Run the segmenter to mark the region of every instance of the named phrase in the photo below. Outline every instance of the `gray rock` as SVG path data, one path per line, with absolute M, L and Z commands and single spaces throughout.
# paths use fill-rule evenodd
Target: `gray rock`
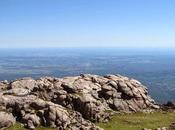
M 129 88 L 125 82 L 121 82 L 121 80 L 118 84 L 119 88 L 120 91 L 127 95 L 131 97 L 133 96 L 133 93 L 131 89 L 130 90 L 130 86 Z
M 35 87 L 36 87 L 36 81 L 31 78 L 22 78 L 24 79 L 17 80 L 13 82 L 11 82 L 11 88 L 23 88 L 31 90 Z
M 22 118 L 24 119 L 22 119 L 25 124 L 27 128 L 31 129 L 35 129 L 35 127 L 39 126 L 41 122 L 39 117 L 35 114 L 27 114 Z
M 10 113 L 5 112 L 1 111 L 0 114 L 0 129 L 4 129 L 9 127 L 15 124 L 16 121 L 12 114 Z
M 117 91 L 118 87 L 118 86 L 116 82 L 111 80 L 110 82 L 109 80 L 109 85 L 110 85 L 116 89 Z
M 102 130 L 98 127 L 92 122 L 105 122 L 109 120 L 114 111 L 135 112 L 147 109 L 147 110 L 156 109 L 160 108 L 155 103 L 153 99 L 149 96 L 147 90 L 139 81 L 118 75 L 112 75 L 102 76 L 86 74 L 81 74 L 83 75 L 72 77 L 59 78 L 49 77 L 44 77 L 36 80 L 29 78 L 25 78 L 17 80 L 10 82 L 0 82 L 0 109 L 7 112 L 0 112 L 0 117 L 8 116 L 5 118 L 0 118 L 0 127 L 4 128 L 9 126 L 15 123 L 15 119 L 11 113 L 22 123 L 28 128 L 33 129 L 40 125 L 56 128 L 63 129 L 78 130 L 82 129 L 89 130 Z

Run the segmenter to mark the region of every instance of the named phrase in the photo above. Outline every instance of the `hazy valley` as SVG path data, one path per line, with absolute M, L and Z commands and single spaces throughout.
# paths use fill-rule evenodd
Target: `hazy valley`
M 143 84 L 147 86 L 151 95 L 156 101 L 160 102 L 175 101 L 175 94 L 174 96 L 175 88 L 175 54 L 172 50 L 162 51 L 158 51 L 152 50 L 144 51 L 135 49 L 117 49 L 103 48 L 99 49 L 95 48 L 92 49 L 88 48 L 76 48 L 72 49 L 68 48 L 62 49 L 7 49 L 1 49 L 0 54 L 0 80 L 13 80 L 17 78 L 27 77 L 31 77 L 36 78 L 44 76 L 54 76 L 59 77 L 70 76 L 74 76 L 78 75 L 82 73 L 86 73 L 103 75 L 110 74 L 119 74 L 134 78 L 140 80 Z

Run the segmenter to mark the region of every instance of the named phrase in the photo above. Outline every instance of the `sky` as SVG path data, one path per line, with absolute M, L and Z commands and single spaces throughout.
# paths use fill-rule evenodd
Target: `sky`
M 175 48 L 175 0 L 0 0 L 0 48 L 20 48 L 65 47 L 136 47 L 150 47 L 156 48 L 160 47 Z

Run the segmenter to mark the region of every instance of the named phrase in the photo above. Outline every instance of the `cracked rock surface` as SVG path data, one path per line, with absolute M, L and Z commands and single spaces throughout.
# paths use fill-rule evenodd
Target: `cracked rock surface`
M 103 129 L 98 127 L 93 123 L 98 122 L 106 122 L 110 119 L 111 115 L 117 112 L 134 112 L 141 111 L 147 109 L 155 109 L 159 108 L 154 101 L 148 94 L 147 88 L 138 81 L 134 79 L 130 79 L 119 75 L 110 75 L 102 76 L 86 74 L 81 74 L 80 76 L 60 78 L 50 77 L 43 77 L 39 79 L 35 80 L 31 78 L 26 78 L 20 79 L 13 81 L 0 81 L 0 129 L 3 129 L 15 124 L 16 121 L 23 123 L 26 127 L 30 129 L 34 129 L 40 125 L 55 128 L 62 130 L 68 129 L 69 130 L 101 130 Z

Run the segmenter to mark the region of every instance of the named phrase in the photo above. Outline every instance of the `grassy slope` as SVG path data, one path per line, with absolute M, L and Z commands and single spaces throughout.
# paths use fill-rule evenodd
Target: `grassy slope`
M 171 113 L 155 112 L 157 113 L 147 114 L 141 113 L 131 114 L 127 114 L 114 116 L 112 120 L 109 122 L 105 124 L 103 123 L 97 124 L 106 130 L 141 130 L 143 128 L 151 128 L 153 129 L 159 127 L 168 127 L 174 120 L 175 122 L 175 113 Z
M 166 126 L 169 126 L 171 122 L 175 121 L 175 113 L 171 113 L 155 112 L 157 113 L 147 114 L 142 113 L 130 114 L 123 114 L 114 116 L 112 120 L 110 122 L 103 124 L 105 123 L 100 123 L 96 125 L 98 125 L 106 130 L 141 130 L 143 128 L 154 128 Z M 21 126 L 18 122 L 15 126 L 8 129 L 6 130 L 26 130 L 25 128 L 21 127 Z M 35 129 L 38 130 L 53 130 L 55 129 L 46 128 L 42 128 L 42 127 L 40 128 Z
M 8 128 L 7 130 L 29 130 L 23 127 L 22 126 L 20 123 L 16 123 L 13 127 Z M 36 129 L 37 130 L 57 130 L 55 129 L 49 128 L 41 127 Z

